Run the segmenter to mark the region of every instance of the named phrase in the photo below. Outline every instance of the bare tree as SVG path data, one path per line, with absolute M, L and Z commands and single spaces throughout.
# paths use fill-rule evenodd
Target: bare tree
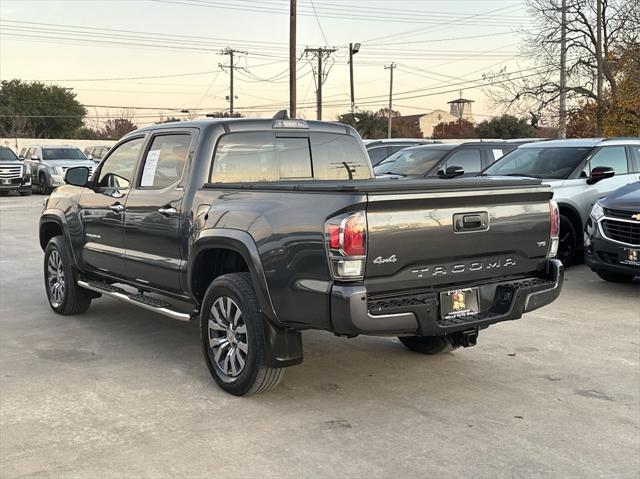
M 579 108 L 586 103 L 593 102 L 603 111 L 618 103 L 617 64 L 619 57 L 616 53 L 640 41 L 640 0 L 575 0 L 567 0 L 566 11 L 567 25 L 567 103 L 569 110 Z M 555 124 L 558 117 L 556 110 L 560 94 L 559 74 L 560 64 L 560 49 L 562 0 L 527 0 L 528 9 L 535 22 L 534 27 L 527 32 L 522 50 L 523 57 L 533 60 L 535 68 L 526 73 L 510 73 L 504 70 L 487 76 L 498 84 L 487 93 L 497 106 L 502 106 L 512 114 L 524 115 L 531 111 L 534 117 L 545 119 L 547 124 Z M 602 69 L 607 97 L 598 98 L 597 91 L 597 5 L 599 1 L 602 8 Z M 600 115 L 598 128 L 602 130 L 602 115 Z

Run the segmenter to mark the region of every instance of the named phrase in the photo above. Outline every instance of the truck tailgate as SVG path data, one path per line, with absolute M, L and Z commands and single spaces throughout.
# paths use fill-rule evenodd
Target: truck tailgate
M 550 235 L 550 213 L 549 202 L 553 193 L 549 187 L 538 185 L 495 188 L 489 183 L 479 180 L 476 188 L 469 188 L 469 181 L 464 188 L 427 192 L 406 191 L 398 190 L 394 193 L 369 192 L 367 209 L 368 243 L 365 282 L 370 293 L 434 287 L 471 283 L 501 276 L 517 275 L 536 271 L 542 267 L 548 250 Z

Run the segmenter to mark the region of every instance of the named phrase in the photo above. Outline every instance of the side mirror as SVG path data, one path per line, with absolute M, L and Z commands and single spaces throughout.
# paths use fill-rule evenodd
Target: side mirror
M 438 176 L 443 179 L 450 179 L 464 174 L 464 170 L 462 167 L 456 166 L 450 166 L 446 168 L 446 171 L 441 170 L 438 172 Z
M 88 160 L 92 160 L 93 162 L 94 157 L 93 159 L 93 155 L 89 154 L 88 153 L 87 158 Z
M 24 161 L 25 159 L 26 158 L 22 155 L 18 156 L 18 158 L 20 161 Z
M 587 184 L 591 185 L 596 183 L 604 179 L 610 178 L 615 175 L 615 171 L 610 167 L 594 167 L 591 171 L 591 175 L 586 180 Z
M 31 158 L 32 161 L 39 161 L 39 157 L 36 155 L 32 155 Z
M 66 170 L 64 179 L 66 183 L 70 185 L 83 187 L 87 185 L 89 178 L 89 169 L 86 167 L 73 167 Z

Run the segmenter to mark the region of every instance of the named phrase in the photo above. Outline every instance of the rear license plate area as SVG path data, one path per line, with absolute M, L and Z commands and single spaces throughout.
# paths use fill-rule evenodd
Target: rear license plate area
M 628 248 L 619 248 L 619 261 L 621 264 L 635 266 L 640 266 L 640 249 Z
M 440 311 L 442 319 L 449 319 L 473 316 L 477 315 L 480 311 L 478 288 L 466 288 L 442 292 L 440 294 Z

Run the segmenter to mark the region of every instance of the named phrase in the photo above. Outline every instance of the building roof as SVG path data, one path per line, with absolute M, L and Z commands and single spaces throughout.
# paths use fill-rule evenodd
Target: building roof
M 452 100 L 446 103 L 449 103 L 447 104 L 464 103 L 472 103 L 475 101 L 473 100 L 461 98 L 457 98 L 459 99 Z

